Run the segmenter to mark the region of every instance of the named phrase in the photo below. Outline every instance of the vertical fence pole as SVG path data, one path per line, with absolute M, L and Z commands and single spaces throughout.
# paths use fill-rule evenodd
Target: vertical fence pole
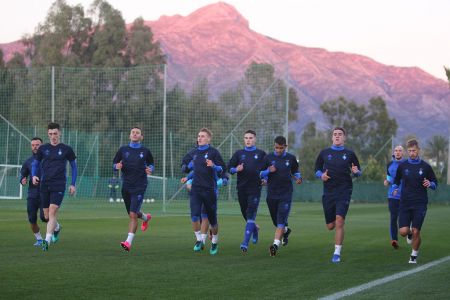
M 54 66 L 52 66 L 51 71 L 51 119 L 53 123 L 55 120 L 55 71 Z
M 171 170 L 171 178 L 174 178 L 174 172 L 173 155 L 173 139 L 172 132 L 171 130 L 169 135 L 170 143 L 170 154 Z
M 163 192 L 162 190 L 163 198 L 163 211 L 165 214 L 166 210 L 166 180 L 167 182 L 166 173 L 166 133 L 167 105 L 166 101 L 167 101 L 166 95 L 167 75 L 167 65 L 164 65 L 164 81 L 163 88 L 164 86 L 163 93 L 163 166 L 162 170 L 163 174 Z
M 285 75 L 286 75 L 286 85 L 285 110 L 285 136 L 288 146 L 289 144 L 289 77 L 289 71 L 288 69 Z

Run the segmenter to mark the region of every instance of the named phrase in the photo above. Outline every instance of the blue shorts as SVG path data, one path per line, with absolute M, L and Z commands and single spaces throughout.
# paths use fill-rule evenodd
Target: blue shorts
M 349 208 L 352 192 L 352 188 L 348 187 L 339 187 L 334 189 L 330 191 L 323 190 L 325 191 L 322 197 L 323 211 L 325 216 L 326 224 L 329 224 L 335 222 L 337 214 L 345 219 L 347 213 Z
M 203 216 L 206 214 L 211 226 L 213 227 L 217 225 L 217 193 L 212 189 L 205 189 L 193 187 L 190 194 L 190 200 L 191 220 L 194 222 L 198 221 Z M 203 214 L 202 211 L 202 205 L 203 207 Z
M 272 221 L 274 226 L 280 228 L 284 228 L 287 224 L 292 202 L 292 195 L 290 196 L 279 199 L 277 199 L 267 198 L 266 201 L 268 206 Z
M 37 222 L 37 213 L 39 209 L 40 211 L 40 217 L 41 221 L 46 222 L 46 221 L 41 203 L 40 198 L 39 196 L 35 197 L 28 197 L 27 200 L 27 207 L 28 219 L 30 224 L 36 224 Z
M 56 205 L 60 207 L 62 203 L 64 197 L 65 191 L 64 189 L 60 190 L 54 190 L 48 186 L 46 185 L 41 185 L 40 188 L 40 192 L 42 204 L 43 209 L 44 208 L 49 208 L 50 204 L 52 204 Z
M 400 206 L 399 215 L 399 226 L 400 228 L 405 227 L 410 227 L 420 230 L 424 221 L 424 219 L 426 215 L 427 209 L 426 204 L 425 206 L 413 207 L 404 207 Z
M 131 212 L 137 213 L 140 212 L 142 205 L 144 197 L 144 193 L 135 192 L 131 192 L 127 190 L 122 189 L 122 197 L 124 200 L 125 206 L 128 214 Z

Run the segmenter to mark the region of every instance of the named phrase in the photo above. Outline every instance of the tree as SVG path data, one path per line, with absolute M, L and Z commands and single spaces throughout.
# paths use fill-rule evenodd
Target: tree
M 330 139 L 329 135 L 325 132 L 317 130 L 315 122 L 309 122 L 305 127 L 302 134 L 301 141 L 301 146 L 299 150 L 299 154 L 300 166 L 302 173 L 303 179 L 311 180 L 315 178 L 314 166 L 317 157 L 320 151 L 330 145 Z
M 9 69 L 20 68 L 24 68 L 26 67 L 25 60 L 24 56 L 20 53 L 19 52 L 15 52 L 14 51 L 13 56 L 6 64 L 6 67 Z
M 159 42 L 153 43 L 153 33 L 150 27 L 146 26 L 142 18 L 137 18 L 133 23 L 127 36 L 127 41 L 126 54 L 127 59 L 132 66 L 138 65 L 153 64 L 165 64 L 165 57 L 160 48 Z
M 427 142 L 425 149 L 425 155 L 431 159 L 435 160 L 440 174 L 446 165 L 447 159 L 448 159 L 447 155 L 448 151 L 448 139 L 443 136 L 435 135 L 430 138 Z

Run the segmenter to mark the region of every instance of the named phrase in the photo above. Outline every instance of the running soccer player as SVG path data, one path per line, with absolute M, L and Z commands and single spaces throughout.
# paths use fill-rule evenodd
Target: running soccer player
M 76 191 L 75 187 L 77 175 L 77 171 L 76 156 L 72 148 L 66 144 L 60 143 L 61 132 L 59 123 L 48 123 L 48 135 L 50 142 L 40 146 L 37 152 L 34 160 L 32 164 L 32 168 L 33 184 L 36 185 L 40 184 L 40 192 L 45 218 L 48 219 L 46 236 L 42 243 L 42 247 L 43 251 L 47 251 L 51 242 L 56 243 L 59 239 L 61 227 L 57 219 L 58 212 L 63 200 L 66 188 L 66 166 L 69 161 L 71 168 L 71 183 L 69 187 L 69 194 L 74 195 Z M 40 168 L 41 174 L 37 173 Z
M 387 173 L 386 178 L 384 181 L 384 186 L 390 186 L 388 192 L 388 205 L 390 213 L 390 236 L 391 244 L 394 249 L 399 249 L 398 238 L 398 215 L 399 211 L 400 191 L 400 187 L 395 197 L 393 194 L 394 189 L 392 185 L 394 182 L 394 180 L 398 166 L 406 160 L 402 158 L 404 149 L 400 144 L 394 148 L 394 152 L 392 156 L 392 161 L 387 164 Z
M 20 182 L 23 186 L 27 185 L 29 175 L 29 182 L 27 200 L 27 207 L 28 219 L 33 233 L 36 239 L 34 246 L 41 247 L 43 238 L 40 233 L 40 229 L 37 223 L 37 211 L 40 210 L 40 217 L 41 221 L 46 223 L 49 219 L 45 219 L 43 208 L 41 204 L 39 185 L 33 185 L 32 180 L 31 171 L 32 173 L 32 163 L 34 160 L 39 147 L 42 143 L 42 139 L 38 137 L 31 138 L 31 146 L 32 154 L 23 164 L 20 172 L 21 174 Z M 37 176 L 40 177 L 40 170 L 37 171 Z
M 235 152 L 229 162 L 228 167 L 230 174 L 237 174 L 237 183 L 238 199 L 242 215 L 246 223 L 244 230 L 244 239 L 240 246 L 241 251 L 245 253 L 248 251 L 249 242 L 251 237 L 253 236 L 252 242 L 256 244 L 258 240 L 258 235 L 259 227 L 256 223 L 256 216 L 260 200 L 261 188 L 260 172 L 264 169 L 264 158 L 266 154 L 264 151 L 256 148 L 256 132 L 252 130 L 247 130 L 244 135 L 244 148 Z
M 276 256 L 278 250 L 283 236 L 290 233 L 287 226 L 288 219 L 292 203 L 293 186 L 292 177 L 297 184 L 302 184 L 302 179 L 299 170 L 299 166 L 296 157 L 286 151 L 287 147 L 286 137 L 281 136 L 277 136 L 274 141 L 274 152 L 266 155 L 264 159 L 264 163 L 263 168 L 266 169 L 259 174 L 263 180 L 264 184 L 267 184 L 267 196 L 266 200 L 274 227 L 276 227 L 273 244 L 269 248 L 269 252 L 270 256 Z
M 433 190 L 437 189 L 437 180 L 434 172 L 430 165 L 421 159 L 419 155 L 420 149 L 417 140 L 413 139 L 407 142 L 408 160 L 398 166 L 393 186 L 394 190 L 393 193 L 394 197 L 398 192 L 401 183 L 401 193 L 399 209 L 399 224 L 401 236 L 405 237 L 412 233 L 412 251 L 409 262 L 411 264 L 416 264 L 421 242 L 421 237 L 420 232 L 427 210 L 428 197 L 427 192 L 429 188 Z
M 125 251 L 129 252 L 138 226 L 138 218 L 142 219 L 141 230 L 146 231 L 148 227 L 148 223 L 151 218 L 151 214 L 141 213 L 141 209 L 146 189 L 148 184 L 147 175 L 151 175 L 154 170 L 154 161 L 150 150 L 145 147 L 141 144 L 143 137 L 142 130 L 138 127 L 133 127 L 130 132 L 130 143 L 119 148 L 113 160 L 113 166 L 114 170 L 121 170 L 122 176 L 122 195 L 129 218 L 129 226 L 127 239 L 120 244 Z
M 332 146 L 321 151 L 316 160 L 315 166 L 316 176 L 323 181 L 323 192 L 322 201 L 326 224 L 329 231 L 335 229 L 335 249 L 332 258 L 332 263 L 339 263 L 341 260 L 341 251 L 344 238 L 344 227 L 346 215 L 349 208 L 352 192 L 353 184 L 351 175 L 356 177 L 361 175 L 360 166 L 357 156 L 353 151 L 344 147 L 346 137 L 346 133 L 344 129 L 340 127 L 335 127 L 332 133 Z
M 225 165 L 219 151 L 210 145 L 212 137 L 212 132 L 206 128 L 201 128 L 197 137 L 197 142 L 198 146 L 190 151 L 183 159 L 182 167 L 186 172 L 186 169 L 194 170 L 191 192 L 190 193 L 190 205 L 192 226 L 196 237 L 196 242 L 194 246 L 194 251 L 199 252 L 204 248 L 204 244 L 202 240 L 202 234 L 204 237 L 207 233 L 207 229 L 203 228 L 200 223 L 202 206 L 203 204 L 207 215 L 212 233 L 212 242 L 210 250 L 210 255 L 216 255 L 218 252 L 218 233 L 217 210 L 217 176 L 221 177 L 222 172 L 225 170 Z

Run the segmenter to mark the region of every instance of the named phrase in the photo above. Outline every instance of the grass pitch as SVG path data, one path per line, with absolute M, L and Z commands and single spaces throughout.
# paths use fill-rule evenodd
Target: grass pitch
M 60 241 L 45 252 L 32 246 L 34 239 L 27 222 L 25 200 L 0 200 L 0 233 L 2 244 L 0 251 L 0 275 L 1 299 L 37 299 L 62 297 L 66 299 L 122 299 L 126 298 L 157 299 L 225 298 L 230 299 L 315 299 L 387 276 L 416 267 L 407 263 L 411 250 L 404 240 L 400 239 L 400 250 L 395 250 L 390 246 L 387 204 L 352 204 L 347 219 L 345 240 L 340 264 L 332 264 L 330 260 L 334 247 L 334 232 L 328 232 L 325 228 L 321 204 L 294 202 L 289 222 L 292 232 L 288 246 L 282 247 L 276 257 L 269 257 L 268 248 L 273 240 L 274 228 L 268 215 L 265 202 L 261 202 L 257 222 L 261 227 L 259 244 L 250 245 L 248 254 L 242 254 L 239 248 L 243 235 L 244 224 L 236 202 L 219 202 L 220 239 L 218 256 L 209 256 L 209 243 L 202 253 L 193 253 L 194 236 L 191 229 L 187 202 L 171 203 L 163 214 L 160 202 L 144 204 L 144 211 L 154 214 L 147 231 L 137 233 L 130 253 L 124 252 L 118 243 L 126 238 L 128 219 L 122 203 L 112 203 L 66 198 L 59 217 L 62 228 Z M 450 293 L 450 262 L 355 295 L 353 299 L 396 298 L 418 299 L 428 295 L 433 298 L 446 298 Z M 418 260 L 419 265 L 450 255 L 450 237 L 446 232 L 449 226 L 450 206 L 430 204 L 422 231 L 423 242 Z M 44 235 L 45 226 L 39 223 Z

